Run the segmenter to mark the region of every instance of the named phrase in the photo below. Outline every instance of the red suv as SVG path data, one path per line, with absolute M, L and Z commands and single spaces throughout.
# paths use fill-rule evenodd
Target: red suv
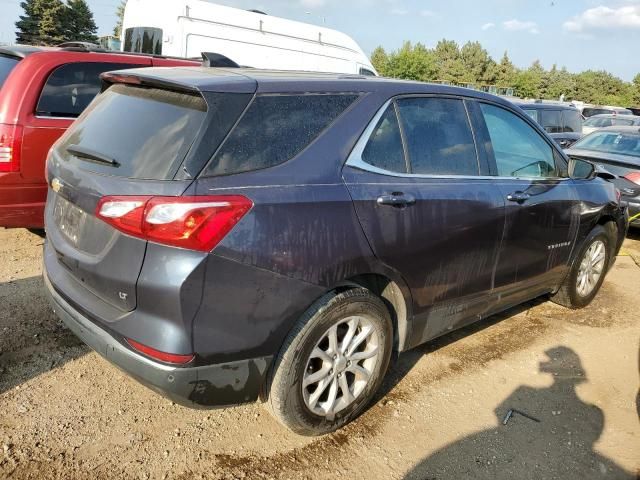
M 0 47 L 0 227 L 20 227 L 40 229 L 44 226 L 43 216 L 47 190 L 44 173 L 47 154 L 52 145 L 82 112 L 101 89 L 100 74 L 107 71 L 129 68 L 159 66 L 192 66 L 201 64 L 196 61 L 155 56 L 93 50 L 81 47 L 59 48 L 48 48 L 24 46 Z

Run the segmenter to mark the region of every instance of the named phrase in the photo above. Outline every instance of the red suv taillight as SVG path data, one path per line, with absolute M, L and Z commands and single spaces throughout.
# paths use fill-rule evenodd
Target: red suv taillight
M 22 127 L 18 125 L 0 124 L 0 172 L 18 172 L 20 168 L 20 156 L 22 143 L 23 131 Z
M 624 178 L 625 178 L 630 181 L 639 185 L 640 185 L 640 172 L 630 172 L 632 173 L 628 173 Z
M 218 196 L 158 197 L 150 196 L 109 196 L 101 198 L 96 208 L 96 216 L 120 231 L 153 242 L 200 251 L 211 251 L 252 207 L 253 203 L 247 197 L 235 195 Z

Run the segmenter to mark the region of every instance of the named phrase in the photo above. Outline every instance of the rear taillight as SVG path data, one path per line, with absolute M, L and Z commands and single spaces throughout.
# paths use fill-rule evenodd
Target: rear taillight
M 22 144 L 23 130 L 21 126 L 17 125 L 0 124 L 0 172 L 18 172 L 20 168 L 20 156 Z
M 179 364 L 185 364 L 191 362 L 195 356 L 194 354 L 175 354 L 163 352 L 152 348 L 135 341 L 127 338 L 126 340 L 129 345 L 139 352 L 144 354 L 149 357 L 166 363 Z
M 96 216 L 120 231 L 153 242 L 200 251 L 211 251 L 252 207 L 252 201 L 243 196 L 226 195 L 222 196 L 159 197 L 143 196 L 108 196 L 101 199 L 96 208 Z
M 636 184 L 640 185 L 640 172 L 631 172 L 623 177 L 630 181 Z

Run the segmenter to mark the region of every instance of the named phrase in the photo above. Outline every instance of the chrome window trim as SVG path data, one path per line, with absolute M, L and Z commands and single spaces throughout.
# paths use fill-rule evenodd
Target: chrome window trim
M 39 119 L 56 120 L 71 120 L 75 121 L 79 117 L 65 117 L 53 116 L 35 115 L 34 117 Z
M 502 179 L 511 180 L 530 181 L 535 180 L 540 181 L 544 180 L 547 181 L 570 180 L 566 177 L 510 177 L 495 175 L 496 176 L 470 175 L 432 175 L 394 172 L 370 165 L 362 159 L 362 155 L 367 144 L 380 119 L 384 114 L 389 106 L 398 98 L 407 98 L 406 94 L 398 97 L 393 97 L 385 102 L 376 113 L 365 129 L 356 143 L 345 164 L 345 165 L 372 173 L 393 177 L 400 178 L 437 179 L 465 179 L 498 180 Z

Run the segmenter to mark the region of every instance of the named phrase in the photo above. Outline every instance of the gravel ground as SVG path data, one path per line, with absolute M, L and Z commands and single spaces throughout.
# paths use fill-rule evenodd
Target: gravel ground
M 191 410 L 176 405 L 141 386 L 82 345 L 67 329 L 54 318 L 42 294 L 41 267 L 42 238 L 23 230 L 0 230 L 0 299 L 4 308 L 0 313 L 0 478 L 98 478 L 250 478 L 451 479 L 474 478 L 523 479 L 637 479 L 640 467 L 639 381 L 638 346 L 640 335 L 640 233 L 629 239 L 594 304 L 582 311 L 569 311 L 541 299 L 404 354 L 393 366 L 377 402 L 353 424 L 331 435 L 314 439 L 297 437 L 278 425 L 259 404 L 219 410 Z M 502 423 L 509 410 L 514 410 L 506 425 Z

